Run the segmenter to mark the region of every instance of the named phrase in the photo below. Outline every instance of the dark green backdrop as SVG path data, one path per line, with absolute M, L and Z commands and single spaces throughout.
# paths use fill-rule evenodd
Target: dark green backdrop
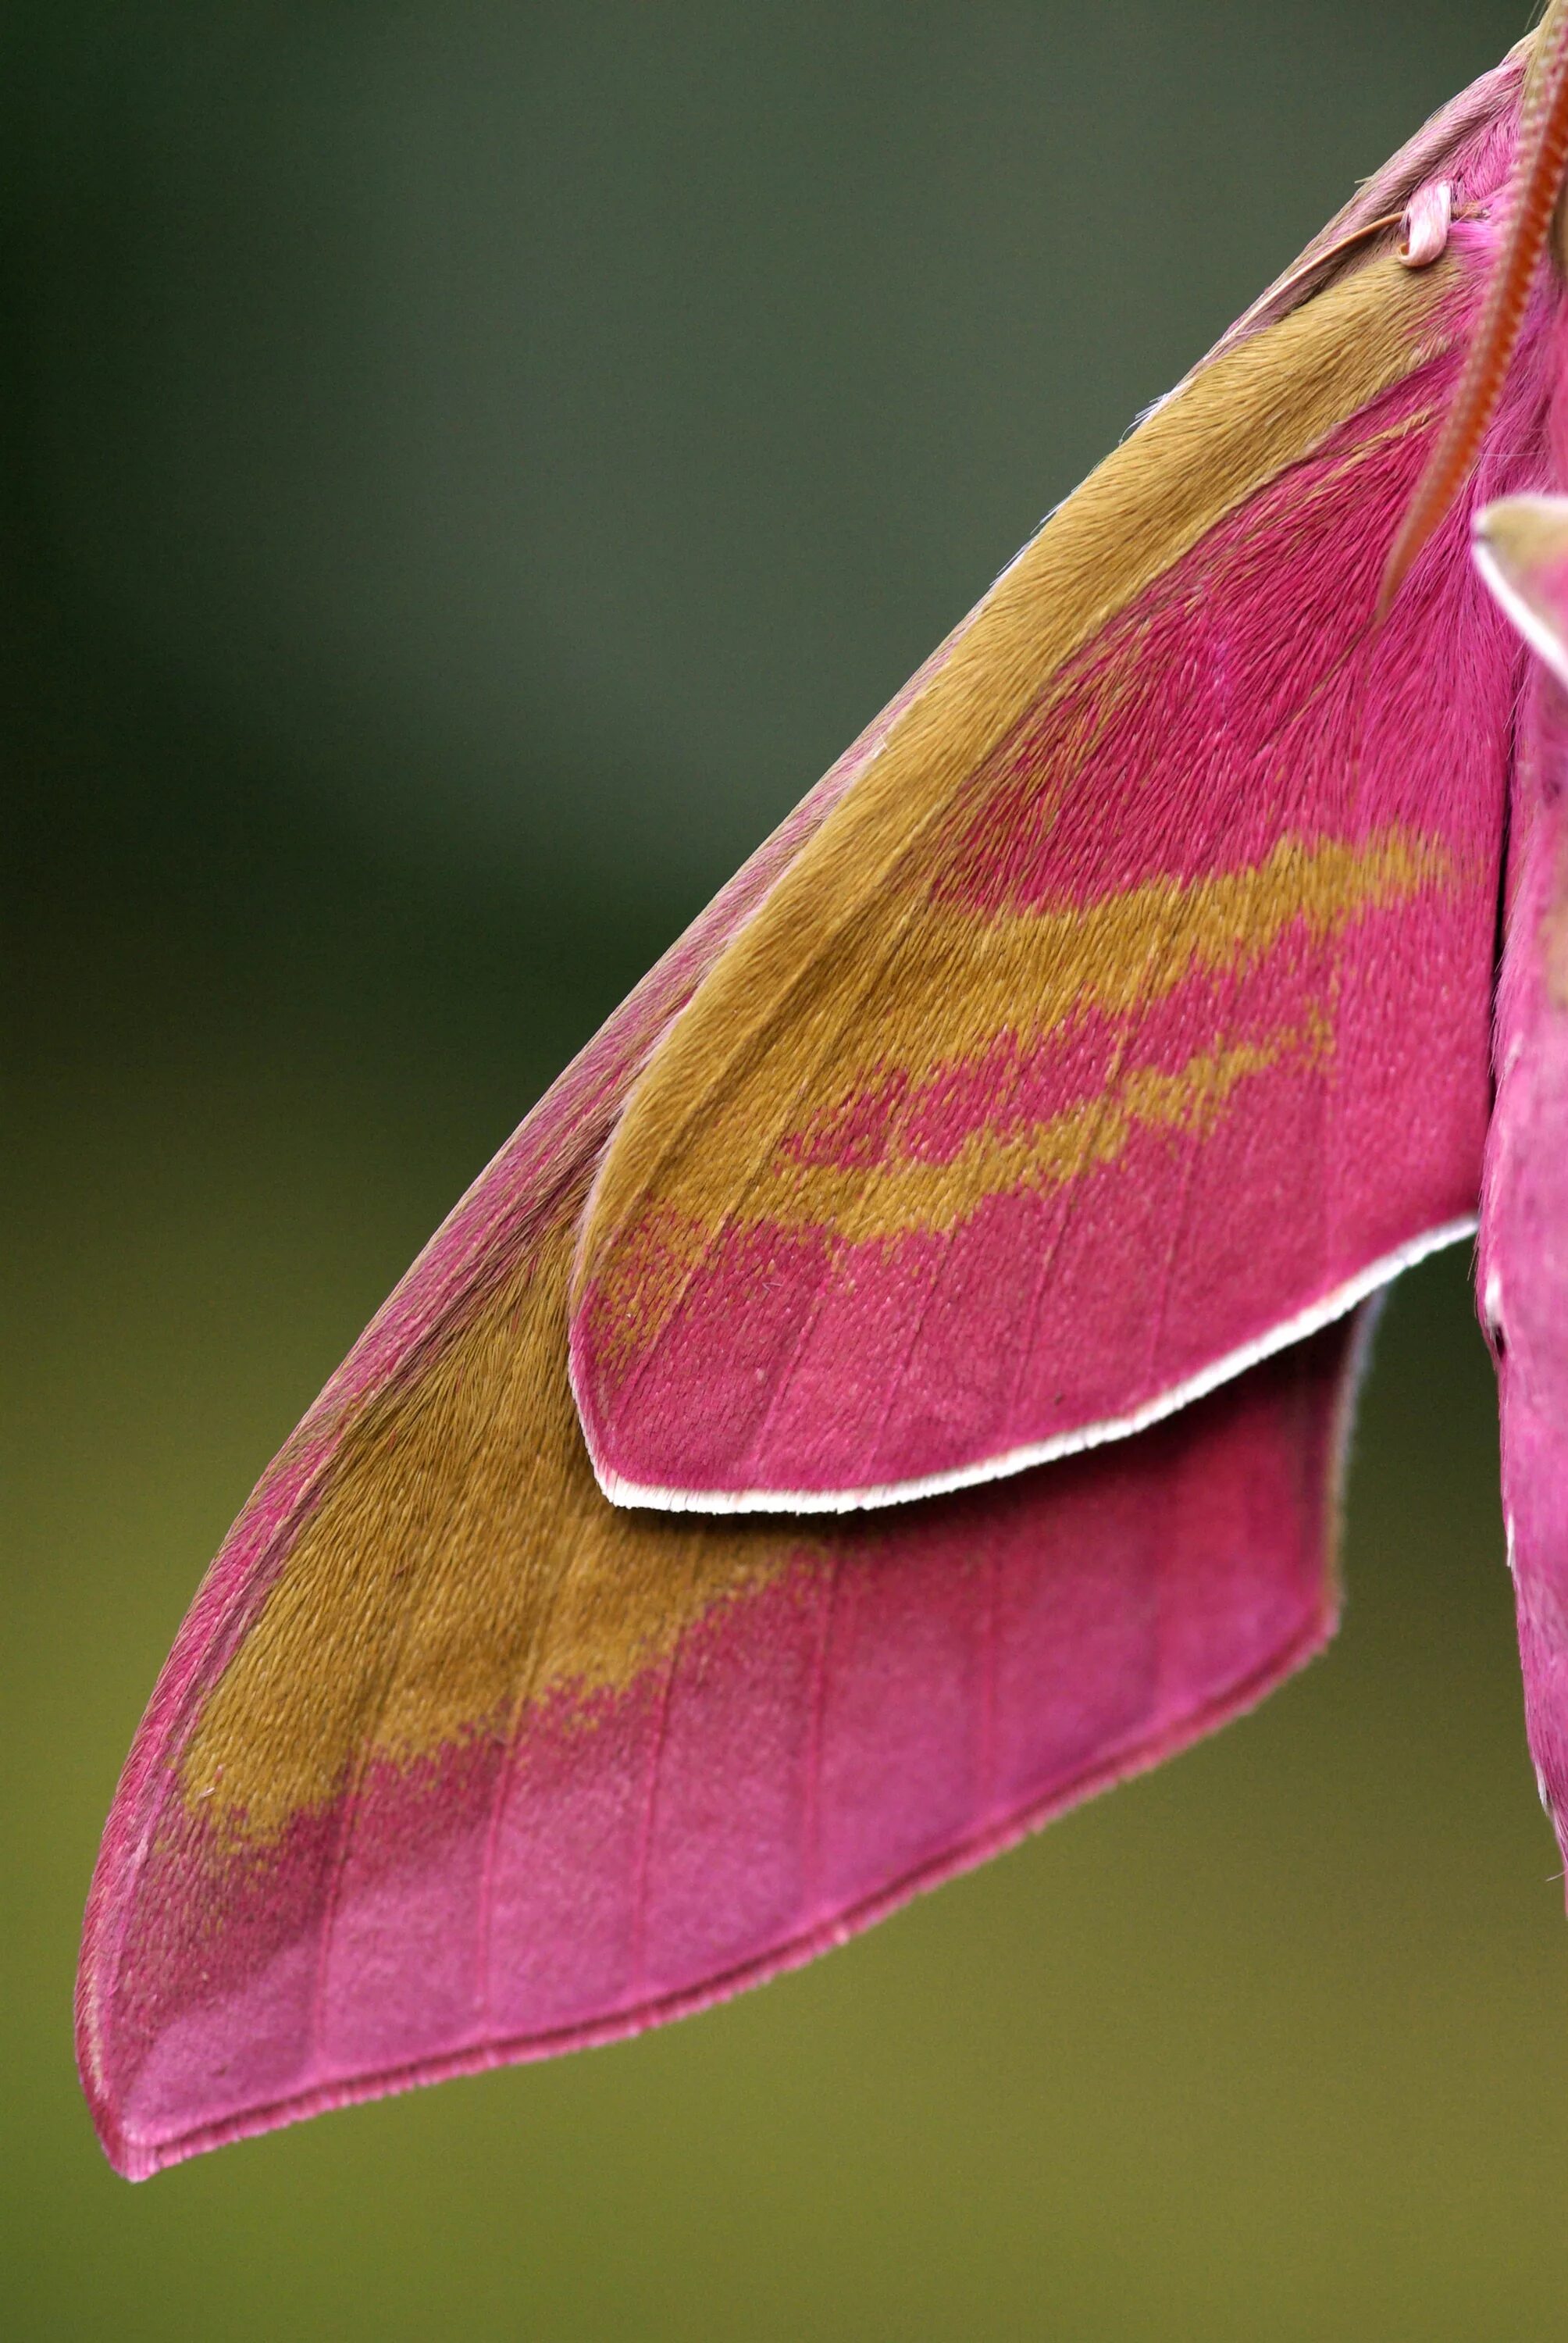
M 639 2044 L 332 2117 L 128 2190 L 101 2163 L 72 2079 L 67 2018 L 75 1931 L 99 1824 L 138 1710 L 202 1566 L 260 1466 L 446 1206 L 618 994 L 970 601 L 1044 511 L 1410 129 L 1523 29 L 1523 0 L 1039 0 L 526 5 L 526 0 L 13 4 L 2 33 L 5 851 L 22 959 L 7 1288 L 15 1336 L 4 1601 L 3 2325 L 26 2338 L 1454 2338 L 1549 2335 L 1568 2313 L 1568 1951 L 1556 1855 L 1525 1761 L 1496 1503 L 1493 1401 L 1458 1260 L 1413 1277 L 1391 1307 L 1356 1456 L 1342 1644 L 1255 1720 L 766 1994 Z

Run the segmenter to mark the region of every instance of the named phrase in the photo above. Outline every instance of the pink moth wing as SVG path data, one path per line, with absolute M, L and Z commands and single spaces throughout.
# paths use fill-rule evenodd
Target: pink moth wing
M 1497 250 L 1509 147 L 1504 117 L 1449 155 L 1442 174 L 1455 220 L 1439 268 L 1405 273 L 1391 250 L 1362 258 L 1271 329 L 1224 352 L 1147 420 L 1025 549 L 884 746 L 701 985 L 640 1076 L 600 1169 L 578 1248 L 572 1334 L 572 1381 L 601 1485 L 621 1502 L 707 1510 L 835 1509 L 960 1487 L 1135 1430 L 1352 1303 L 1423 1251 L 1472 1231 L 1490 1100 L 1489 995 L 1517 650 L 1466 558 L 1469 504 L 1535 479 L 1543 385 L 1538 328 L 1517 357 L 1480 463 L 1381 628 L 1368 624 L 1389 542 L 1421 477 Z M 1322 417 L 1313 386 L 1362 361 L 1390 334 L 1388 367 L 1348 417 Z
M 266 1485 L 224 1553 L 159 1687 L 111 1817 L 90 1907 L 77 2008 L 83 2074 L 105 2147 L 129 2177 L 353 2098 L 637 2032 L 799 1962 L 1098 1788 L 1164 1756 L 1253 1702 L 1323 1644 L 1334 1620 L 1334 1491 L 1353 1363 L 1353 1326 L 1342 1322 L 1112 1457 L 1100 1455 L 920 1507 L 809 1528 L 785 1520 L 699 1526 L 613 1509 L 596 1488 L 572 1414 L 564 1368 L 567 1214 L 394 1373 L 362 1415 L 327 1427 L 310 1492 Z M 431 1454 L 462 1460 L 462 1477 L 432 1488 Z
M 566 1381 L 569 1263 L 590 1182 L 636 1081 L 707 978 L 745 938 L 992 607 L 990 597 L 566 1072 L 437 1234 L 260 1483 L 207 1576 L 156 1689 L 116 1794 L 90 1897 L 77 2004 L 81 2070 L 106 2147 L 131 2176 L 344 2100 L 635 2030 L 799 1961 L 1091 1790 L 1165 1755 L 1253 1700 L 1322 1643 L 1332 1624 L 1332 1486 L 1354 1334 L 1344 1318 L 1121 1446 L 880 1516 L 717 1523 L 616 1508 L 595 1485 Z M 1331 497 L 1342 458 L 1374 479 L 1422 440 L 1488 241 L 1483 220 L 1455 228 L 1455 256 L 1408 307 L 1417 338 L 1381 390 L 1378 427 L 1325 397 L 1325 429 L 1289 479 Z M 1273 475 L 1214 524 L 1227 593 L 1253 608 L 1250 679 L 1286 721 L 1300 698 L 1348 698 L 1356 653 L 1303 670 L 1323 622 L 1292 614 L 1299 585 L 1232 541 L 1237 516 L 1277 511 Z M 1352 227 L 1442 174 L 1481 206 L 1507 162 L 1520 71 L 1514 61 L 1461 98 L 1357 199 Z M 1501 689 L 1495 642 L 1481 625 L 1473 708 L 1434 823 L 1465 935 L 1480 884 L 1462 858 L 1496 856 L 1470 805 L 1494 779 L 1482 718 Z M 1442 1212 L 1473 1208 L 1463 1173 L 1478 1078 L 1459 1015 L 1457 1086 L 1430 1107 Z M 1347 270 L 1321 246 L 1221 346 L 1261 345 Z M 1163 570 L 1138 590 L 1171 674 L 1184 617 Z M 1470 617 L 1447 538 L 1430 556 L 1422 605 Z M 1339 584 L 1374 568 L 1383 516 L 1340 500 L 1340 526 L 1368 544 Z M 1231 1162 L 1247 1212 L 1272 1173 L 1267 1154 Z M 1396 1250 L 1434 1224 L 1405 1198 L 1392 1214 Z M 1511 417 L 1527 446 L 1533 360 L 1525 351 Z M 977 887 L 1000 883 L 982 854 L 961 867 Z M 1467 942 L 1452 965 L 1455 988 L 1473 977 Z M 1261 647 L 1277 618 L 1283 650 L 1272 669 Z M 1206 847 L 1205 882 L 1234 868 Z M 1201 598 L 1185 617 L 1207 646 Z

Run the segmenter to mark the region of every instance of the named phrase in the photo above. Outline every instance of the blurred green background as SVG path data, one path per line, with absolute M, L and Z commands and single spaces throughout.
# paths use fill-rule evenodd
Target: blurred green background
M 1457 1260 L 1408 1280 L 1387 1315 L 1355 1460 L 1342 1643 L 1255 1719 L 766 1993 L 638 2044 L 330 2117 L 127 2189 L 101 2162 L 74 2084 L 67 2025 L 75 1933 L 98 1829 L 135 1720 L 201 1569 L 257 1471 L 430 1228 L 572 1048 L 979 592 L 1034 523 L 1406 133 L 1524 29 L 1522 0 L 731 5 L 313 0 L 311 5 L 12 4 L 0 34 L 5 844 L 15 946 L 5 1650 L 0 2323 L 19 2338 L 1489 2338 L 1558 2334 L 1568 2313 L 1568 1958 L 1558 1861 L 1526 1764 L 1495 1492 L 1494 1401 Z

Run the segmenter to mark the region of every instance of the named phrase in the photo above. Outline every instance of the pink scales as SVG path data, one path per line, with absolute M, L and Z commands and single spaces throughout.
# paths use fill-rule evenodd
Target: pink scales
M 1543 1803 L 1568 1845 L 1568 498 L 1518 498 L 1482 512 L 1476 528 L 1478 564 L 1503 606 L 1541 658 L 1522 709 L 1512 800 L 1507 930 L 1497 1008 L 1497 1099 L 1487 1148 L 1478 1272 L 1482 1317 L 1496 1358 L 1500 1389 L 1503 1499 L 1510 1565 L 1514 1577 L 1528 1731 Z

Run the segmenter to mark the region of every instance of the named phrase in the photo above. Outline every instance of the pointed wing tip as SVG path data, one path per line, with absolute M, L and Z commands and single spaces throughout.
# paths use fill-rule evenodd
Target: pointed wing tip
M 142 2140 L 127 2129 L 117 2104 L 98 2086 L 83 2063 L 81 2069 L 82 2087 L 98 2143 L 107 2162 L 118 2177 L 133 2183 L 150 2177 L 169 2159 L 162 2150 Z
M 126 2123 L 119 2108 L 85 2085 L 95 2133 L 106 2158 L 118 2177 L 136 2185 L 207 2152 L 272 2130 L 318 2111 L 315 2101 L 297 2107 L 250 2109 L 209 2121 L 190 2123 L 185 2129 L 156 2137 L 136 2132 Z M 372 2097 L 395 2086 L 374 2084 L 353 2097 Z M 319 2099 L 320 2107 L 341 2104 L 341 2096 Z
M 162 2152 L 136 2137 L 126 2126 L 119 2099 L 104 2077 L 102 2031 L 96 2019 L 106 2002 L 90 1950 L 84 1949 L 78 1978 L 76 2014 L 76 2060 L 80 2084 L 100 2148 L 116 2174 L 135 2183 L 153 2176 L 167 2160 Z
M 118 2177 L 134 2185 L 152 2177 L 170 2165 L 182 2159 L 178 2153 L 170 2154 L 132 2140 L 117 2126 L 105 2122 L 98 2126 L 99 2142 L 109 2163 Z

